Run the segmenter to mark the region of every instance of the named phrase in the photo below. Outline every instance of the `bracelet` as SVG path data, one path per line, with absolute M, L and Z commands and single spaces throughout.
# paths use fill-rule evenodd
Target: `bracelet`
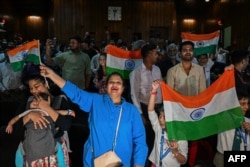
M 72 111 L 73 110 L 69 109 L 67 111 L 67 115 L 70 115 Z
M 67 111 L 67 115 L 74 117 L 75 117 L 75 112 L 73 110 L 69 109 Z
M 151 91 L 150 94 L 152 95 L 156 95 L 157 93 L 157 91 Z

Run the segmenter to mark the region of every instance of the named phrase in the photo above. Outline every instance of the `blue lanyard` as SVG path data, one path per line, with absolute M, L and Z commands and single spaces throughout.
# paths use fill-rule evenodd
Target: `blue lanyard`
M 172 150 L 169 148 L 167 149 L 165 153 L 163 153 L 164 139 L 164 133 L 165 129 L 162 129 L 162 133 L 160 145 L 160 167 L 162 167 L 162 159 L 168 155 L 168 153 Z
M 245 129 L 245 135 L 243 135 L 243 133 L 241 129 L 242 128 L 237 128 L 237 130 L 240 134 L 240 136 L 244 143 L 244 148 L 246 152 L 247 148 L 247 139 L 248 133 Z

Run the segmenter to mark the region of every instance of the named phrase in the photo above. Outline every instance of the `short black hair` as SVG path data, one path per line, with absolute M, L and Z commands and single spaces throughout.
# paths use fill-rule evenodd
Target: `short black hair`
M 243 88 L 238 88 L 236 87 L 237 96 L 238 100 L 244 99 L 248 98 L 248 92 L 247 91 L 242 89 Z
M 233 51 L 232 50 L 231 56 L 230 56 L 232 64 L 236 64 L 240 62 L 248 57 L 248 53 L 246 49 L 237 49 Z
M 71 36 L 69 39 L 69 40 L 74 39 L 79 43 L 81 43 L 81 41 L 82 41 L 80 36 L 78 35 L 73 35 L 75 36 Z
M 208 59 L 208 54 L 206 53 L 202 53 L 204 54 L 200 54 L 196 56 L 197 60 L 201 57 L 204 56 Z
M 83 40 L 82 43 L 87 43 L 87 44 L 89 47 L 92 41 L 91 39 L 87 38 Z
M 184 41 L 180 44 L 179 51 L 182 51 L 183 46 L 190 45 L 191 45 L 194 50 L 194 43 L 191 41 Z
M 49 96 L 51 96 L 49 94 L 45 93 L 39 93 L 38 96 L 42 97 L 43 100 L 47 101 Z
M 153 50 L 156 49 L 157 49 L 157 45 L 156 45 L 152 43 L 148 44 L 146 44 L 142 47 L 141 52 L 141 54 L 143 58 L 147 57 L 148 53 Z

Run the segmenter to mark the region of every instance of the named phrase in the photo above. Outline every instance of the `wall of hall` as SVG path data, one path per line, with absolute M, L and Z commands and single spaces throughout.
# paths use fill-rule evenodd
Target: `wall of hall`
M 236 47 L 245 47 L 250 46 L 250 11 L 249 9 L 250 5 L 250 1 L 248 0 L 242 0 L 240 1 L 234 1 L 230 3 L 221 3 L 220 5 L 220 9 L 218 13 L 218 17 L 219 16 L 222 18 L 223 22 L 223 27 L 227 27 L 231 26 L 232 31 L 231 38 L 231 45 L 233 48 Z
M 148 40 L 150 36 L 161 39 L 176 38 L 175 19 L 175 11 L 174 2 L 168 1 L 119 1 L 115 0 L 103 1 L 94 0 L 84 1 L 72 0 L 74 1 L 62 0 L 54 0 L 53 20 L 51 23 L 50 29 L 51 35 L 53 34 L 61 40 L 64 41 L 73 34 L 78 34 L 83 36 L 86 31 L 90 32 L 91 36 L 98 42 L 106 39 L 106 31 L 108 31 L 113 39 L 116 40 L 120 38 L 128 42 L 133 41 L 136 35 L 140 38 Z M 108 21 L 108 6 L 118 6 L 122 7 L 122 21 Z
M 39 9 L 39 6 L 32 6 L 33 10 L 26 7 L 23 13 L 22 8 L 31 4 L 25 4 L 22 6 L 13 4 L 14 1 L 2 1 L 0 7 L 0 17 L 4 17 L 6 20 L 5 28 L 8 33 L 0 33 L 0 38 L 11 38 L 15 33 L 22 34 L 25 40 L 30 40 L 35 38 L 43 40 L 56 36 L 60 42 L 67 42 L 69 36 L 76 34 L 83 36 L 86 31 L 89 31 L 94 39 L 98 43 L 106 39 L 106 31 L 110 32 L 113 38 L 120 38 L 129 43 L 135 39 L 135 36 L 147 40 L 151 37 L 156 38 L 160 43 L 164 39 L 168 39 L 180 41 L 180 32 L 185 31 L 196 33 L 208 33 L 226 27 L 231 26 L 232 30 L 231 39 L 233 46 L 245 46 L 250 45 L 250 15 L 249 7 L 250 1 L 245 0 L 233 1 L 222 3 L 221 0 L 215 1 L 214 6 L 190 17 L 185 16 L 185 7 L 181 14 L 176 10 L 174 0 L 159 0 L 155 1 L 143 0 L 86 0 L 82 1 L 76 0 L 55 0 L 51 1 L 45 0 L 51 3 L 50 8 L 43 8 L 34 14 L 41 17 L 35 18 L 27 16 L 33 15 L 34 10 Z M 108 21 L 108 6 L 122 6 L 122 21 Z M 219 18 L 223 19 L 223 27 L 216 25 Z M 184 19 L 191 19 L 196 20 L 193 22 L 184 22 Z M 35 3 L 30 0 L 30 2 Z

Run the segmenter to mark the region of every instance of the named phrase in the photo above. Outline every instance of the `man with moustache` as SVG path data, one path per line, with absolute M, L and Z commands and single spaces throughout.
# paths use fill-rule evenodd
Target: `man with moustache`
M 206 89 L 206 83 L 205 76 L 203 68 L 199 65 L 193 63 L 194 53 L 194 46 L 193 42 L 189 41 L 185 41 L 180 44 L 180 50 L 179 48 L 181 62 L 169 69 L 166 80 L 167 84 L 175 90 L 183 95 L 190 96 L 198 95 L 201 92 Z
M 151 152 L 153 148 L 155 135 L 150 122 L 148 115 L 148 109 L 147 111 L 150 94 L 151 94 L 152 82 L 156 80 L 161 80 L 161 74 L 160 70 L 155 64 L 157 60 L 158 56 L 157 51 L 157 47 L 156 45 L 151 43 L 152 44 L 145 44 L 141 49 L 141 54 L 143 58 L 143 60 L 142 64 L 133 70 L 129 75 L 130 81 L 131 90 L 130 90 L 132 102 L 138 109 L 142 117 L 144 124 L 146 132 L 146 140 L 148 148 L 149 150 L 148 155 L 148 157 Z M 155 108 L 157 109 L 161 107 L 162 105 L 162 96 L 160 88 L 158 88 L 156 95 L 155 93 L 156 98 L 155 103 Z M 146 167 L 151 167 L 151 163 L 148 159 L 145 166 Z
M 199 65 L 193 63 L 194 53 L 194 43 L 190 41 L 185 41 L 180 44 L 180 45 L 179 49 L 181 62 L 169 69 L 167 74 L 166 81 L 168 85 L 181 94 L 187 96 L 193 96 L 197 95 L 203 91 L 206 87 L 206 81 L 204 72 L 203 68 Z M 189 142 L 189 151 L 188 156 L 189 154 L 188 162 L 189 166 L 193 166 L 196 160 L 198 149 L 198 145 L 199 141 L 191 141 L 193 142 Z
M 170 68 L 179 63 L 178 59 L 177 61 L 178 53 L 178 48 L 176 44 L 175 43 L 171 43 L 166 47 L 167 53 L 166 58 L 157 63 L 156 65 L 160 68 L 162 77 L 163 79 L 166 78 L 167 73 Z
M 85 53 L 81 52 L 81 38 L 76 35 L 69 38 L 69 43 L 70 51 L 67 51 L 62 53 L 58 56 L 51 58 L 51 48 L 52 42 L 49 38 L 46 43 L 46 60 L 47 65 L 59 65 L 62 69 L 62 78 L 63 78 L 72 82 L 82 89 L 84 89 L 88 88 L 90 80 L 91 73 L 90 66 L 90 60 L 89 56 Z
M 46 45 L 46 63 L 51 66 L 58 65 L 62 68 L 62 78 L 70 81 L 82 89 L 87 89 L 89 86 L 91 74 L 90 63 L 90 57 L 85 53 L 81 52 L 81 36 L 76 35 L 69 38 L 69 44 L 70 50 L 62 53 L 55 57 L 51 57 L 52 52 L 51 51 L 52 40 L 47 38 Z M 82 161 L 83 153 L 82 149 L 85 142 L 89 134 L 89 130 L 87 122 L 88 118 L 88 113 L 84 112 L 80 109 L 78 105 L 70 101 L 71 107 L 75 112 L 76 115 L 71 128 L 69 131 L 70 147 L 71 145 L 72 152 L 70 155 L 72 166 L 82 166 Z

